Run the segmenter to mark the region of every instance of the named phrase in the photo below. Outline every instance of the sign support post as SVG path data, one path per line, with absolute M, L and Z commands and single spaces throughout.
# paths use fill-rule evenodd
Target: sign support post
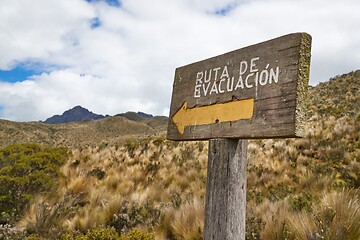
M 227 139 L 209 139 L 208 166 L 208 172 L 206 190 L 205 223 L 204 230 L 204 239 L 209 240 L 245 240 L 246 199 L 247 159 L 247 140 Z
M 306 33 L 293 33 L 270 40 L 177 68 L 175 72 L 167 135 L 167 139 L 179 141 L 209 140 L 208 169 L 206 195 L 204 240 L 245 240 L 247 158 L 247 139 L 285 138 L 294 137 L 302 137 L 304 133 L 305 111 L 310 68 L 311 48 L 311 36 Z

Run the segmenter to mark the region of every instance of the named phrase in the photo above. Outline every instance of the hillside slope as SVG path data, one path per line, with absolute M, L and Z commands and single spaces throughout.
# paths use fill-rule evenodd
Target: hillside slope
M 131 121 L 124 117 L 109 117 L 96 121 L 88 121 L 75 123 L 59 124 L 47 124 L 39 122 L 13 122 L 4 120 L 0 120 L 0 147 L 6 146 L 10 144 L 28 143 L 29 142 L 37 143 L 49 146 L 62 146 L 75 147 L 98 146 L 102 141 L 114 145 L 115 143 L 124 142 L 124 139 L 135 137 L 143 137 L 156 135 L 165 131 L 167 122 L 167 117 L 155 117 L 150 119 L 146 119 L 140 122 L 136 121 Z
M 360 69 L 346 74 L 340 75 L 330 79 L 328 82 L 321 83 L 314 87 L 310 87 L 309 93 L 308 116 L 312 117 L 315 113 L 322 117 L 326 117 L 333 116 L 337 118 L 344 116 L 350 116 L 355 117 L 360 111 Z

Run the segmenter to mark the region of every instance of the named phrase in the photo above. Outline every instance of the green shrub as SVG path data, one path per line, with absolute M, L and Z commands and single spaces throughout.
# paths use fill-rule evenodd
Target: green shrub
M 16 220 L 20 216 L 22 211 L 28 202 L 33 198 L 35 194 L 53 189 L 56 185 L 56 180 L 60 173 L 60 167 L 67 160 L 68 152 L 66 148 L 44 148 L 36 144 L 24 144 L 22 145 L 13 145 L 0 149 L 0 223 L 7 223 Z
M 138 224 L 140 224 L 144 222 L 144 220 L 140 214 L 142 208 L 137 205 L 130 206 L 127 204 L 120 209 L 119 213 L 113 215 L 113 216 L 108 225 L 116 229 L 117 232 L 125 232 L 134 227 Z
M 153 140 L 153 144 L 158 147 L 162 145 L 164 143 L 165 139 L 163 136 L 161 136 L 157 137 L 157 138 Z
M 113 228 L 96 228 L 98 229 L 93 229 L 87 232 L 85 236 L 83 237 L 77 238 L 74 240 L 116 240 L 119 238 L 117 233 L 116 232 Z
M 83 234 L 78 232 L 75 234 L 65 233 L 67 234 L 62 235 L 61 240 L 118 240 L 119 238 L 118 234 L 116 232 L 113 228 L 97 228 L 89 230 L 86 234 Z
M 144 205 L 140 205 L 136 204 L 131 205 L 127 203 L 122 207 L 118 213 L 113 215 L 112 219 L 106 224 L 115 229 L 117 232 L 122 233 L 126 232 L 132 229 L 141 224 L 149 226 L 154 226 L 158 224 L 160 216 L 160 210 L 156 207 L 150 202 L 146 202 Z
M 247 213 L 246 220 L 246 234 L 245 239 L 248 240 L 256 240 L 260 239 L 260 235 L 265 225 L 265 224 L 261 218 L 259 217 L 253 216 L 252 212 L 250 210 L 249 212 L 251 213 Z
M 135 228 L 133 228 L 133 229 L 126 234 L 127 235 L 122 235 L 120 238 L 120 240 L 155 240 L 155 238 L 154 234 L 139 230 Z
M 108 146 L 108 142 L 104 140 L 102 140 L 99 146 L 98 151 L 100 151 L 104 149 Z
M 98 178 L 100 180 L 104 179 L 105 175 L 106 177 L 106 172 L 101 169 L 102 168 L 97 167 L 95 168 L 94 168 L 90 171 L 89 171 L 87 175 L 90 176 L 94 176 Z
M 191 147 L 184 147 L 180 149 L 180 151 L 182 162 L 186 162 L 186 161 L 194 158 L 194 149 Z
M 125 148 L 128 153 L 130 158 L 134 158 L 135 156 L 135 151 L 138 147 L 138 143 L 135 140 L 127 139 L 124 146 L 125 146 Z
M 256 204 L 260 204 L 262 203 L 264 199 L 260 190 L 256 188 L 254 189 L 250 189 L 247 193 L 247 201 L 254 200 Z
M 199 150 L 199 152 L 202 152 L 204 150 L 205 144 L 203 141 L 199 141 L 198 143 L 197 141 L 197 146 Z
M 295 196 L 291 196 L 289 200 L 289 203 L 292 210 L 300 212 L 301 210 L 311 211 L 312 207 L 312 202 L 313 198 L 311 193 L 309 192 L 305 192 L 305 193 Z

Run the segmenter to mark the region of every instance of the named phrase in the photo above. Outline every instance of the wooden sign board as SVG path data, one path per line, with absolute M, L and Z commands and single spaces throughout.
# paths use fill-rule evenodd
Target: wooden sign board
M 294 33 L 234 51 L 208 59 L 177 68 L 175 72 L 167 138 L 171 140 L 202 140 L 216 138 L 230 138 L 243 139 L 293 137 L 299 137 L 303 135 L 305 107 L 309 77 L 311 42 L 311 36 L 306 33 Z

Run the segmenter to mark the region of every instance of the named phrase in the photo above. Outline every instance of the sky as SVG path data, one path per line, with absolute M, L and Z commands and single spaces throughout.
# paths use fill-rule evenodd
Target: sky
M 337 75 L 360 69 L 360 0 L 354 0 L 158 0 L 0 0 L 0 118 L 15 121 L 39 121 L 63 112 L 75 106 L 80 105 L 96 113 L 113 115 L 129 111 L 140 111 L 156 115 L 168 115 L 175 69 L 181 66 L 291 33 L 306 32 L 312 36 L 312 54 L 310 76 L 310 85 L 315 85 Z

